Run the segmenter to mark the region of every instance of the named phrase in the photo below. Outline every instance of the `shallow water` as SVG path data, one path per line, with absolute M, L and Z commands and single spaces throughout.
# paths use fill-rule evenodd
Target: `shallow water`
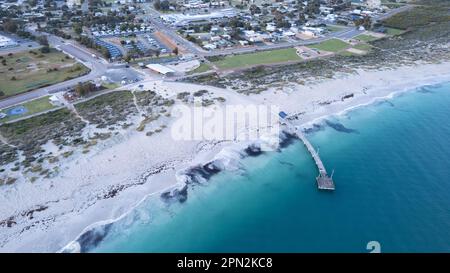
M 212 177 L 207 186 L 197 186 L 189 190 L 187 202 L 168 205 L 157 198 L 150 199 L 124 219 L 114 224 L 105 239 L 91 251 L 98 252 L 368 252 L 366 246 L 369 241 L 379 241 L 382 252 L 450 252 L 450 111 L 450 83 L 433 86 L 427 86 L 392 99 L 352 111 L 344 116 L 329 118 L 324 129 L 307 136 L 319 150 L 323 161 L 330 172 L 334 169 L 335 192 L 324 192 L 317 189 L 315 178 L 317 174 L 314 163 L 302 144 L 298 141 L 280 151 L 243 159 L 244 174 L 224 172 Z

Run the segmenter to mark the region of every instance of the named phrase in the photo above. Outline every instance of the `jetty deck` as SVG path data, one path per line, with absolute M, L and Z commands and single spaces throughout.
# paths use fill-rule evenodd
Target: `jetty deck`
M 335 186 L 332 178 L 328 175 L 325 167 L 319 155 L 300 129 L 294 126 L 287 121 L 286 124 L 304 144 L 308 151 L 311 155 L 319 172 L 319 174 L 316 178 L 318 189 L 323 190 L 335 190 Z
M 305 146 L 311 155 L 316 165 L 319 172 L 319 174 L 316 178 L 318 186 L 319 189 L 324 190 L 335 190 L 335 186 L 332 177 L 328 176 L 327 172 L 323 163 L 319 155 L 314 148 L 307 138 L 303 134 L 300 129 L 295 129 L 295 133 L 299 139 L 303 142 Z

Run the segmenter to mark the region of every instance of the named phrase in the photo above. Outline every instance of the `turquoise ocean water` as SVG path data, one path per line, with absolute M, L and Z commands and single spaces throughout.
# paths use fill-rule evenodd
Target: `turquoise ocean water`
M 150 198 L 126 218 L 114 224 L 105 239 L 90 251 L 99 252 L 368 252 L 366 246 L 369 241 L 379 241 L 382 252 L 449 252 L 450 246 L 450 84 L 423 87 L 390 100 L 354 110 L 343 116 L 328 119 L 333 124 L 340 124 L 351 130 L 336 130 L 337 126 L 324 126 L 321 130 L 307 135 L 313 145 L 319 148 L 322 159 L 329 170 L 334 169 L 335 192 L 322 192 L 317 189 L 315 179 L 317 172 L 313 162 L 303 145 L 297 141 L 282 150 L 244 159 L 245 172 L 240 174 L 225 172 L 213 176 L 207 186 L 197 186 L 189 190 L 187 200 L 184 204 L 175 203 L 168 205 L 158 197 Z

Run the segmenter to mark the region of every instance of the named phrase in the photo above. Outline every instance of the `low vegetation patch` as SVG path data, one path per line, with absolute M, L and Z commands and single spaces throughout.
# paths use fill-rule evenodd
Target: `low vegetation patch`
M 56 145 L 62 148 L 62 146 L 76 146 L 80 144 L 84 144 L 84 140 L 80 137 L 85 124 L 80 119 L 75 116 L 67 109 L 61 109 L 55 111 L 8 124 L 4 124 L 0 126 L 0 132 L 5 139 L 12 145 L 16 147 L 14 152 L 22 151 L 25 158 L 21 163 L 25 167 L 31 166 L 31 163 L 39 160 L 38 155 L 42 150 L 41 146 L 51 141 Z M 4 164 L 7 161 L 12 162 L 13 157 L 4 158 L 5 153 L 2 149 L 2 158 Z M 10 149 L 6 154 L 13 153 Z
M 97 125 L 97 128 L 106 128 L 126 121 L 128 116 L 134 114 L 138 113 L 133 101 L 133 94 L 129 91 L 117 91 L 98 96 L 90 100 L 75 104 L 75 107 L 80 115 L 91 123 Z
M 426 5 L 422 6 L 418 6 L 413 8 L 409 10 L 392 16 L 383 21 L 383 26 L 399 29 L 405 30 L 414 28 L 414 29 L 428 25 L 433 23 L 446 22 L 450 21 L 450 13 L 448 9 L 450 7 L 450 3 L 447 1 L 441 1 L 437 0 L 432 2 L 420 1 L 418 2 Z

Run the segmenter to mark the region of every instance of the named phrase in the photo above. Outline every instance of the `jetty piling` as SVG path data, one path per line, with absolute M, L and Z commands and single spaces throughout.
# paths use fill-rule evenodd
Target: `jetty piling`
M 332 177 L 328 176 L 326 169 L 319 155 L 314 148 L 307 138 L 303 134 L 300 129 L 295 128 L 295 133 L 299 139 L 303 142 L 308 151 L 311 155 L 316 165 L 319 172 L 319 174 L 316 178 L 318 186 L 319 189 L 324 190 L 335 190 L 335 186 Z
M 288 126 L 291 131 L 301 140 L 311 155 L 319 172 L 319 174 L 316 178 L 318 189 L 323 190 L 328 190 L 332 191 L 335 190 L 335 186 L 332 177 L 334 175 L 328 176 L 326 169 L 318 153 L 303 133 L 300 128 L 298 128 L 290 123 L 289 121 L 285 119 L 288 115 L 284 112 L 280 112 L 280 117 L 285 121 L 284 125 Z M 334 174 L 334 169 L 333 172 Z

